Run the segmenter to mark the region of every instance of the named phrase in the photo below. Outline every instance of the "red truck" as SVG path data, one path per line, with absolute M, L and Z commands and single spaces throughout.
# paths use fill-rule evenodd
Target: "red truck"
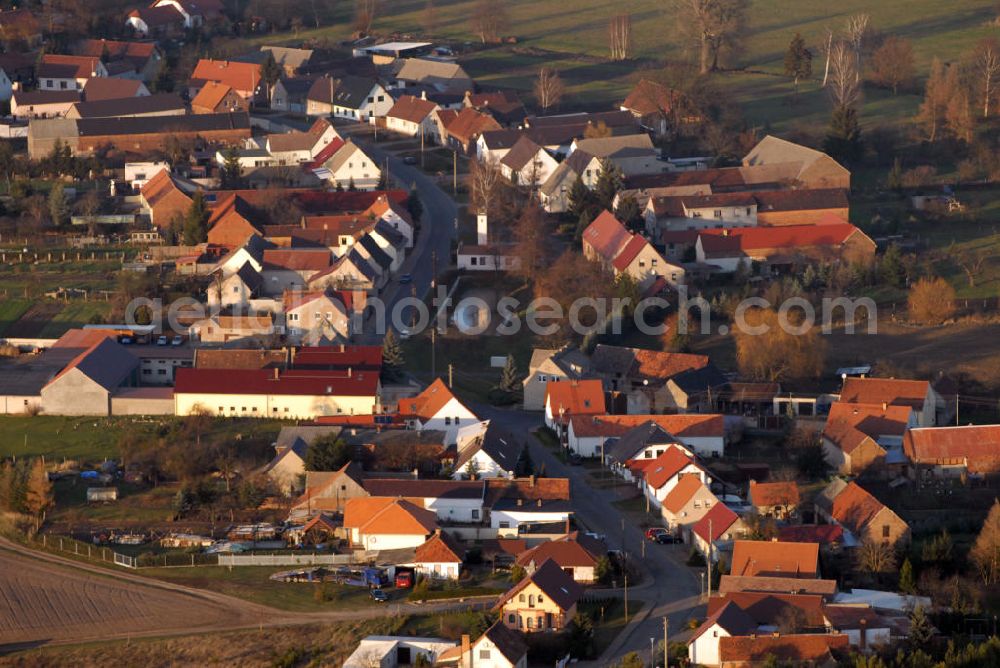
M 413 585 L 413 573 L 410 571 L 401 571 L 396 573 L 394 583 L 396 588 L 411 588 Z

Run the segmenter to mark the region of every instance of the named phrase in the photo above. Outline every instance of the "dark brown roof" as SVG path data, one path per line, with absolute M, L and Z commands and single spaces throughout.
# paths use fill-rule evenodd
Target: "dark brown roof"
M 785 190 L 755 191 L 751 196 L 757 201 L 758 212 L 779 211 L 791 211 L 825 209 L 845 209 L 849 207 L 848 194 L 846 189 L 810 189 L 808 190 Z
M 837 582 L 833 580 L 780 577 L 723 575 L 720 582 L 719 589 L 720 594 L 745 591 L 804 594 L 815 594 L 831 598 L 837 589 Z
M 150 114 L 168 111 L 184 111 L 185 107 L 183 100 L 176 93 L 158 93 L 153 95 L 112 99 L 104 99 L 95 101 L 79 102 L 74 106 L 80 118 L 105 118 L 129 115 Z
M 574 581 L 572 577 L 560 568 L 558 564 L 550 559 L 541 564 L 534 572 L 527 576 L 502 596 L 495 607 L 500 608 L 530 584 L 534 584 L 539 589 L 562 610 L 568 610 L 579 601 L 583 594 L 583 587 Z
M 372 496 L 387 497 L 426 498 L 474 499 L 483 499 L 485 485 L 483 481 L 464 481 L 417 479 L 366 479 L 363 484 L 365 488 Z
M 712 597 L 708 603 L 708 614 L 711 614 L 729 602 L 733 602 L 751 617 L 758 626 L 773 626 L 779 623 L 789 609 L 801 610 L 806 627 L 820 628 L 825 625 L 822 611 L 823 599 L 818 595 L 783 594 L 764 592 L 732 592 L 727 594 Z

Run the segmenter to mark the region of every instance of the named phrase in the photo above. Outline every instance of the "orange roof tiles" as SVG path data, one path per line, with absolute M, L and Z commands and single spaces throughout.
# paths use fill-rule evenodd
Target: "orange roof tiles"
M 641 79 L 632 90 L 622 104 L 622 108 L 626 109 L 642 116 L 668 113 L 682 97 L 681 93 L 662 84 L 645 79 Z
M 414 562 L 419 563 L 461 563 L 463 559 L 462 555 L 463 551 L 447 534 L 439 532 L 416 548 Z
M 796 225 L 775 227 L 738 228 L 732 229 L 712 228 L 699 231 L 705 250 L 723 245 L 728 251 L 737 248 L 746 252 L 762 250 L 811 247 L 838 246 L 844 243 L 855 234 L 865 235 L 858 228 L 850 224 L 840 224 L 810 225 Z
M 552 418 L 560 423 L 564 423 L 572 416 L 603 414 L 606 410 L 603 387 L 600 380 L 592 379 L 588 380 L 575 380 L 549 381 L 546 385 L 546 404 L 551 412 Z
M 636 349 L 631 374 L 641 378 L 658 379 L 666 379 L 686 371 L 704 368 L 709 364 L 709 356 L 703 355 L 650 350 L 646 349 Z
M 945 464 L 964 463 L 971 472 L 980 473 L 993 473 L 1000 469 L 1000 425 L 970 425 L 966 426 L 912 429 L 906 432 L 903 442 L 904 452 L 913 462 L 923 464 Z
M 197 64 L 191 76 L 192 83 L 216 82 L 227 85 L 245 96 L 254 93 L 261 83 L 260 64 L 206 59 L 200 59 Z
M 757 625 L 776 626 L 785 618 L 789 609 L 796 609 L 802 613 L 802 617 L 805 627 L 820 628 L 825 626 L 823 611 L 823 597 L 815 594 L 800 594 L 761 592 L 731 592 L 724 595 L 714 596 L 708 602 L 707 611 L 710 615 L 716 610 L 731 602 L 738 606 L 752 618 Z
M 567 537 L 559 540 L 552 540 L 544 542 L 533 548 L 524 552 L 517 557 L 516 563 L 522 566 L 527 566 L 533 563 L 537 566 L 550 559 L 556 562 L 561 568 L 578 567 L 592 567 L 596 564 L 599 555 L 594 555 L 575 540 L 571 540 Z
M 886 508 L 882 503 L 852 480 L 834 499 L 832 507 L 832 515 L 838 522 L 857 533 L 873 520 L 877 514 Z
M 415 397 L 400 399 L 398 403 L 398 412 L 404 416 L 418 418 L 422 420 L 429 420 L 438 414 L 455 396 L 441 379 L 437 378 L 432 384 Z
M 930 382 L 923 380 L 909 380 L 874 378 L 847 378 L 844 382 L 840 396 L 840 401 L 845 403 L 866 404 L 883 404 L 909 406 L 920 410 L 930 390 Z
M 680 512 L 683 508 L 697 492 L 706 486 L 697 474 L 685 474 L 680 476 L 678 483 L 675 486 L 666 496 L 663 501 L 663 508 L 675 514 Z
M 500 125 L 491 116 L 479 112 L 471 108 L 464 108 L 447 122 L 445 130 L 452 136 L 464 143 L 468 143 L 484 131 L 500 129 Z M 444 119 L 442 114 L 442 122 Z
M 663 454 L 653 460 L 652 464 L 646 468 L 644 476 L 647 484 L 653 489 L 659 489 L 686 467 L 692 465 L 697 466 L 693 459 L 680 449 L 675 447 L 669 447 Z
M 722 503 L 717 503 L 696 523 L 692 529 L 694 533 L 707 542 L 715 541 L 725 534 L 739 519 L 735 512 L 730 509 Z M 709 533 L 711 527 L 711 538 Z
M 358 497 L 348 499 L 344 507 L 344 528 L 357 529 L 363 534 L 389 534 L 398 535 L 429 534 L 437 528 L 436 514 L 417 505 L 413 500 L 385 497 Z
M 750 662 L 763 661 L 769 656 L 781 661 L 805 662 L 809 661 L 818 662 L 829 658 L 832 650 L 847 652 L 849 645 L 848 635 L 838 634 L 800 634 L 802 635 L 748 636 L 725 637 L 719 638 L 719 659 L 723 662 Z
M 410 95 L 401 95 L 387 114 L 388 117 L 396 118 L 413 123 L 421 123 L 438 105 L 428 100 L 418 97 Z
M 207 81 L 191 102 L 192 107 L 204 108 L 206 109 L 215 110 L 218 106 L 233 89 L 232 87 L 226 84 L 213 81 Z
M 572 420 L 573 433 L 578 437 L 594 437 L 599 436 L 610 437 L 621 436 L 631 429 L 651 421 L 672 435 L 679 438 L 724 436 L 724 416 L 717 414 L 678 414 L 670 415 L 650 414 L 648 415 L 600 415 L 589 417 L 578 417 Z
M 797 506 L 801 500 L 798 487 L 794 481 L 786 482 L 756 483 L 758 482 L 751 480 L 749 485 L 751 504 L 757 507 L 763 507 L 779 505 L 792 506 Z
M 630 241 L 632 236 L 620 221 L 609 211 L 605 210 L 595 218 L 591 224 L 583 232 L 583 242 L 592 247 L 594 251 L 609 261 L 613 260 Z
M 824 437 L 848 454 L 852 452 L 868 438 L 876 441 L 881 436 L 900 436 L 906 431 L 912 409 L 908 406 L 846 403 L 841 401 L 832 404 L 823 433 Z
M 818 565 L 819 545 L 815 543 L 801 543 L 770 541 L 737 540 L 734 544 L 731 574 L 738 576 L 804 577 L 815 578 L 818 574 Z

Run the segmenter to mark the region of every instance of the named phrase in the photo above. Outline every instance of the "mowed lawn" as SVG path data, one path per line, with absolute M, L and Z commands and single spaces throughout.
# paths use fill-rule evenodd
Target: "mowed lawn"
M 0 300 L 0 336 L 2 336 L 10 325 L 17 321 L 29 308 L 32 302 L 30 300 L 1 297 Z

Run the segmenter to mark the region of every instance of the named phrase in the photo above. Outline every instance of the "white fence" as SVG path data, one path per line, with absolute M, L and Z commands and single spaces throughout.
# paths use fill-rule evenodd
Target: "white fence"
M 137 559 L 134 557 L 115 552 L 113 552 L 114 564 L 134 569 L 137 568 Z
M 218 566 L 281 566 L 342 565 L 348 565 L 366 562 L 376 556 L 378 552 L 359 551 L 352 554 L 288 554 L 266 555 L 228 554 L 218 554 Z

